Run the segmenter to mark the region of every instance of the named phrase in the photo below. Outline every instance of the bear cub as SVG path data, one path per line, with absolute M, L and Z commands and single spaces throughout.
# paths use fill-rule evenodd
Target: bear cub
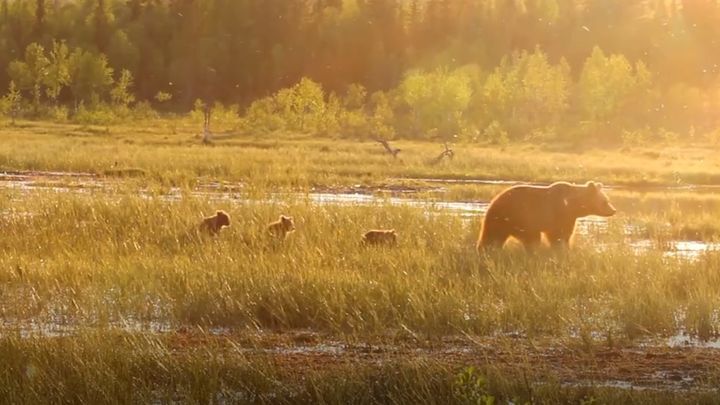
M 395 229 L 385 230 L 376 229 L 374 230 L 370 230 L 364 233 L 361 240 L 361 243 L 366 246 L 371 245 L 376 245 L 397 246 L 397 235 Z
M 279 239 L 285 239 L 289 233 L 294 232 L 295 228 L 294 222 L 292 217 L 281 215 L 277 221 L 270 223 L 267 227 L 269 234 Z
M 230 216 L 225 212 L 221 210 L 217 210 L 215 215 L 208 217 L 204 218 L 200 225 L 200 230 L 208 233 L 212 235 L 217 235 L 222 228 L 230 226 Z

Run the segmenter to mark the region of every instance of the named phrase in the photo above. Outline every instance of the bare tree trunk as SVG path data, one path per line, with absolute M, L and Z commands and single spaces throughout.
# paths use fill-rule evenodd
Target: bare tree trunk
M 210 130 L 211 108 L 207 103 L 204 110 L 204 116 L 203 135 L 202 142 L 206 144 L 212 142 L 212 134 Z

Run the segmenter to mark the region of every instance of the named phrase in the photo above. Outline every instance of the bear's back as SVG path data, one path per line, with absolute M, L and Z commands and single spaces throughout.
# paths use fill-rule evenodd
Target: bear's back
M 491 203 L 486 214 L 486 217 L 512 228 L 540 229 L 552 224 L 557 220 L 558 204 L 561 200 L 555 195 L 558 190 L 550 186 L 519 185 L 509 188 L 497 196 Z
M 517 185 L 507 189 L 495 197 L 490 204 L 490 208 L 494 207 L 511 208 L 518 206 L 525 206 L 530 203 L 535 204 L 544 204 L 548 199 L 552 186 Z

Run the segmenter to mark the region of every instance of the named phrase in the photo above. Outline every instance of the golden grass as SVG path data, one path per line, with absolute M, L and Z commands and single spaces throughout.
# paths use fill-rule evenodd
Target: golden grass
M 372 335 L 407 329 L 430 336 L 461 333 L 484 334 L 519 332 L 534 335 L 566 336 L 581 328 L 630 336 L 671 334 L 681 328 L 696 332 L 718 330 L 718 320 L 704 309 L 715 305 L 720 292 L 719 253 L 702 254 L 695 260 L 667 257 L 659 250 L 636 252 L 626 245 L 622 216 L 606 231 L 597 228 L 591 235 L 578 235 L 575 248 L 566 254 L 546 252 L 531 257 L 513 248 L 498 256 L 480 258 L 472 247 L 480 221 L 465 221 L 444 211 L 402 206 L 316 206 L 310 201 L 291 199 L 264 203 L 240 198 L 213 205 L 189 195 L 174 203 L 127 193 L 118 196 L 40 193 L 24 200 L 4 200 L 0 208 L 23 206 L 22 213 L 4 217 L 4 238 L 0 239 L 0 281 L 5 285 L 3 317 L 14 321 L 66 319 L 70 324 L 110 324 L 130 320 L 179 326 L 200 324 L 232 327 L 309 328 L 335 334 Z M 387 226 L 398 230 L 400 245 L 397 249 L 368 249 L 359 242 L 364 230 Z M 216 238 L 199 236 L 195 231 L 202 215 L 224 208 L 232 217 L 233 224 Z M 293 214 L 298 230 L 282 245 L 266 236 L 265 225 L 282 213 Z M 676 319 L 679 312 L 687 314 L 683 320 Z
M 516 248 L 482 258 L 473 250 L 481 218 L 466 219 L 439 208 L 395 205 L 381 199 L 372 205 L 317 205 L 303 193 L 312 187 L 345 189 L 354 186 L 415 189 L 415 198 L 486 202 L 505 185 L 437 184 L 423 178 L 480 178 L 540 181 L 593 179 L 615 184 L 719 183 L 720 160 L 703 147 L 638 149 L 632 151 L 555 149 L 548 146 L 516 145 L 501 149 L 485 146 L 457 145 L 455 160 L 434 166 L 427 164 L 437 145 L 402 141 L 402 159 L 392 160 L 371 142 L 291 137 L 220 136 L 213 146 L 201 146 L 186 123 L 167 120 L 135 126 L 96 128 L 30 123 L 0 129 L 0 169 L 90 172 L 105 176 L 106 186 L 98 190 L 75 183 L 78 192 L 2 189 L 0 196 L 0 320 L 0 350 L 7 361 L 0 371 L 5 384 L 0 396 L 10 403 L 35 403 L 54 398 L 59 402 L 142 402 L 181 399 L 207 403 L 216 395 L 250 395 L 257 402 L 287 402 L 414 401 L 434 391 L 437 402 L 460 401 L 453 377 L 460 371 L 442 364 L 392 363 L 383 366 L 314 374 L 299 383 L 265 362 L 249 361 L 241 355 L 220 356 L 212 345 L 178 355 L 150 330 L 218 327 L 234 331 L 272 331 L 309 330 L 339 339 L 364 341 L 402 336 L 425 342 L 460 335 L 493 337 L 503 335 L 596 341 L 652 339 L 682 332 L 709 339 L 719 334 L 720 252 L 708 252 L 691 259 L 672 256 L 665 250 L 676 239 L 716 241 L 720 235 L 720 198 L 711 192 L 610 188 L 608 192 L 620 213 L 604 226 L 591 227 L 568 252 L 545 251 L 531 256 Z M 609 402 L 628 399 L 626 391 L 545 386 L 534 393 L 547 401 L 602 398 Z M 480 392 L 505 400 L 531 399 L 520 375 L 495 375 L 482 369 L 490 384 Z M 372 228 L 396 228 L 399 240 L 398 248 L 367 248 L 359 242 L 363 232 Z M 231 213 L 232 225 L 213 238 L 195 232 L 201 219 L 219 208 Z M 293 215 L 297 229 L 283 244 L 268 238 L 265 226 L 282 214 Z M 73 336 L 60 339 L 38 336 L 28 339 L 1 331 L 33 329 L 65 329 Z M 192 186 L 217 180 L 227 181 L 226 198 L 193 192 Z M 641 398 L 661 403 L 680 398 L 647 393 Z M 650 249 L 636 250 L 630 242 L 649 241 Z M 281 391 L 279 381 L 294 382 L 293 391 Z M 373 395 L 361 396 L 371 386 Z
M 100 127 L 24 122 L 19 125 L 0 127 L 0 169 L 16 169 L 76 171 L 110 175 L 131 175 L 173 184 L 191 184 L 203 177 L 218 180 L 244 181 L 254 186 L 285 186 L 294 188 L 346 186 L 358 184 L 376 186 L 406 182 L 405 178 L 522 180 L 549 182 L 560 179 L 583 182 L 590 179 L 615 184 L 720 184 L 720 160 L 712 147 L 702 145 L 683 147 L 662 145 L 624 150 L 524 144 L 502 147 L 462 144 L 455 145 L 456 158 L 433 166 L 428 162 L 442 150 L 440 144 L 399 140 L 394 142 L 403 149 L 397 160 L 384 153 L 380 145 L 371 141 L 312 138 L 303 136 L 227 134 L 218 136 L 212 146 L 202 146 L 196 129 L 185 121 L 168 119 L 123 126 Z

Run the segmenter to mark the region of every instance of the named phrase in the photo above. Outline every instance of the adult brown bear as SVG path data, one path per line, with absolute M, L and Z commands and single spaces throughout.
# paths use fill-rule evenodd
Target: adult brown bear
M 593 182 L 582 185 L 573 185 L 566 182 L 557 182 L 547 186 L 533 186 L 521 185 L 512 187 L 503 191 L 492 200 L 485 216 L 477 245 L 478 252 L 488 247 L 502 247 L 509 237 L 513 237 L 521 241 L 528 251 L 541 243 L 541 233 L 545 235 L 552 246 L 567 246 L 573 234 L 577 218 L 592 215 L 608 217 L 615 214 L 616 210 L 610 203 L 607 196 L 602 190 L 602 184 Z

